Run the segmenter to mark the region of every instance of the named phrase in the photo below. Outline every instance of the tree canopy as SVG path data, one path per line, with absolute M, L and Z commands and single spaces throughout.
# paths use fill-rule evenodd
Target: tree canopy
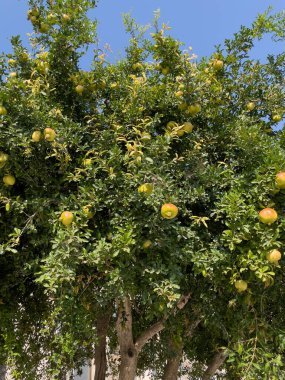
M 63 379 L 68 370 L 80 367 L 95 357 L 96 369 L 95 380 L 104 379 L 107 369 L 122 380 L 134 379 L 135 375 L 150 369 L 153 379 L 173 380 L 182 372 L 194 379 L 210 379 L 219 367 L 229 379 L 279 379 L 285 376 L 285 301 L 283 248 L 285 243 L 285 133 L 281 123 L 285 110 L 284 88 L 285 54 L 269 55 L 265 63 L 251 58 L 250 51 L 256 42 L 268 33 L 276 41 L 285 39 L 285 13 L 259 15 L 251 27 L 244 27 L 206 58 L 199 60 L 170 34 L 168 25 L 160 24 L 157 12 L 151 29 L 138 25 L 128 14 L 123 18 L 130 38 L 124 59 L 111 64 L 97 42 L 96 23 L 87 17 L 87 11 L 97 4 L 90 0 L 31 0 L 27 17 L 34 26 L 30 49 L 24 48 L 20 36 L 12 37 L 13 54 L 2 54 L 0 61 L 0 169 L 3 180 L 0 185 L 0 362 L 9 366 L 15 379 Z M 88 47 L 95 48 L 90 70 L 81 69 L 80 59 Z

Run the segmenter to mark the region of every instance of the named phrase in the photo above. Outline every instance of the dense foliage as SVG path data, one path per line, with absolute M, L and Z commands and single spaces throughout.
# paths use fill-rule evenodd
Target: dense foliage
M 269 55 L 266 64 L 250 58 L 250 50 L 265 33 L 270 33 L 275 40 L 284 40 L 285 14 L 259 16 L 250 29 L 244 27 L 210 57 L 197 62 L 194 55 L 182 49 L 182 44 L 169 35 L 167 26 L 159 27 L 158 16 L 154 20 L 151 38 L 145 37 L 148 29 L 138 26 L 129 16 L 125 17 L 126 28 L 131 36 L 125 59 L 112 64 L 107 61 L 105 52 L 96 47 L 91 70 L 81 70 L 79 62 L 86 47 L 96 42 L 96 26 L 85 14 L 96 2 L 88 0 L 32 0 L 28 16 L 34 27 L 30 51 L 24 48 L 19 37 L 12 37 L 13 54 L 2 54 L 0 69 L 0 171 L 4 181 L 0 186 L 0 360 L 12 367 L 14 379 L 61 379 L 69 369 L 78 368 L 93 357 L 99 323 L 104 318 L 108 320 L 108 366 L 116 372 L 125 370 L 114 360 L 119 346 L 122 360 L 126 341 L 134 352 L 129 358 L 138 357 L 137 371 L 152 370 L 153 378 L 164 378 L 166 362 L 176 357 L 186 359 L 194 365 L 179 368 L 193 378 L 200 379 L 215 353 L 224 352 L 222 366 L 229 379 L 282 379 L 285 375 L 285 302 L 283 247 L 285 243 L 284 184 L 275 180 L 278 173 L 285 171 L 285 135 L 281 123 L 285 108 L 284 92 L 285 54 Z M 277 221 L 260 219 L 259 212 L 265 208 L 274 209 L 278 215 Z M 146 331 L 153 332 L 137 351 L 136 344 Z M 271 260 L 268 255 L 274 250 L 282 252 L 282 260 Z M 126 331 L 130 321 L 131 331 Z

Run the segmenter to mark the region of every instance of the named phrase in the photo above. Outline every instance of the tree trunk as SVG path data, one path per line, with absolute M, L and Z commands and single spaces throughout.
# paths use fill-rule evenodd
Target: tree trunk
M 135 349 L 133 349 L 135 348 L 127 350 L 130 352 L 125 352 L 125 350 L 121 350 L 121 361 L 119 375 L 119 380 L 134 380 L 136 375 L 137 363 L 138 355 Z
M 0 365 L 0 380 L 5 380 L 6 372 L 7 372 L 6 367 L 5 365 Z
M 164 372 L 162 379 L 163 380 L 177 380 L 178 378 L 178 372 L 183 353 L 183 344 L 182 342 L 178 344 L 173 341 L 173 339 L 171 339 L 170 348 L 173 354 L 173 356 L 169 358 L 165 367 Z
M 164 317 L 141 333 L 141 335 L 134 342 L 132 327 L 132 307 L 130 299 L 127 296 L 118 306 L 118 316 L 116 326 L 120 350 L 121 362 L 119 370 L 119 380 L 134 380 L 135 378 L 139 353 L 140 353 L 145 344 L 157 334 L 164 329 L 164 325 L 167 317 Z M 182 309 L 186 304 L 190 298 L 190 294 L 181 296 L 177 304 L 177 309 Z
M 209 364 L 207 369 L 204 374 L 202 378 L 202 380 L 210 380 L 212 376 L 214 376 L 219 367 L 223 364 L 226 359 L 228 355 L 224 352 L 217 352 L 211 362 Z
M 111 308 L 105 312 L 105 313 L 98 317 L 96 327 L 97 340 L 95 346 L 95 371 L 94 380 L 105 380 L 106 376 L 107 365 L 106 356 L 106 340 L 111 314 L 112 309 Z
M 172 336 L 169 341 L 169 350 L 173 355 L 169 358 L 165 367 L 163 376 L 161 380 L 174 380 L 178 379 L 178 373 L 183 354 L 184 342 L 182 341 L 178 343 L 174 341 Z M 189 338 L 191 339 L 197 326 L 198 326 L 203 318 L 199 317 L 191 323 L 187 320 L 185 320 L 185 338 Z

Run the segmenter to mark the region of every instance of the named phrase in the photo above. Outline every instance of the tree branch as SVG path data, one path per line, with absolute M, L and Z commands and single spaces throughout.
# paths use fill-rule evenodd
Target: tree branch
M 166 316 L 159 321 L 155 323 L 143 332 L 137 339 L 135 343 L 135 347 L 139 353 L 143 347 L 153 336 L 157 334 L 165 328 L 164 324 L 166 320 L 167 320 L 169 316 Z M 176 305 L 178 309 L 182 310 L 189 300 L 191 295 L 191 293 L 190 293 L 186 295 L 182 295 Z
M 214 375 L 218 369 L 224 362 L 226 359 L 228 355 L 225 351 L 221 351 L 223 352 L 217 352 L 209 364 L 202 378 L 202 380 L 210 380 L 213 375 L 214 377 Z

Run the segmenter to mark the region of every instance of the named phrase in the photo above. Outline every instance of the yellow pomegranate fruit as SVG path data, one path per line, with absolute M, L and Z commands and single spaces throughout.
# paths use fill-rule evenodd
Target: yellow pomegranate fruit
M 240 292 L 242 292 L 246 290 L 248 286 L 247 282 L 243 280 L 237 280 L 234 284 L 235 288 Z
M 5 107 L 1 105 L 0 106 L 0 115 L 4 116 L 7 115 L 7 111 Z
M 195 104 L 189 105 L 187 109 L 188 113 L 191 115 L 195 115 L 199 113 L 200 111 L 201 113 L 201 108 L 200 104 L 196 103 Z
M 60 217 L 60 219 L 61 223 L 66 226 L 70 226 L 72 223 L 74 219 L 73 213 L 68 211 L 63 211 Z
M 276 185 L 279 189 L 285 189 L 285 172 L 280 172 L 276 175 L 275 179 Z
M 174 204 L 168 203 L 163 205 L 162 204 L 161 210 L 161 214 L 163 218 L 168 219 L 172 219 L 176 217 L 178 213 L 178 209 Z
M 215 59 L 217 60 L 214 60 L 213 64 L 213 68 L 218 71 L 219 70 L 221 70 L 223 68 L 224 64 L 225 63 L 221 60 Z
M 191 122 L 184 122 L 183 126 L 183 130 L 187 133 L 189 133 L 193 131 L 193 126 Z
M 82 210 L 86 217 L 89 219 L 93 218 L 94 214 L 91 210 L 91 207 L 88 205 L 87 205 L 83 207 Z
M 79 86 L 78 84 L 75 88 L 75 90 L 79 95 L 83 95 L 82 94 L 84 91 L 84 86 L 79 84 Z
M 145 183 L 143 184 L 138 187 L 138 191 L 139 193 L 143 193 L 147 195 L 150 195 L 152 193 L 153 189 L 153 184 L 149 183 Z
M 32 137 L 32 141 L 37 142 L 39 142 L 41 140 L 42 136 L 41 132 L 37 130 L 33 132 Z
M 143 244 L 142 246 L 144 250 L 145 248 L 145 250 L 150 248 L 152 245 L 152 241 L 150 240 L 146 240 Z
M 272 117 L 273 122 L 280 122 L 282 119 L 282 115 L 275 113 L 277 114 L 273 114 Z
M 248 111 L 252 111 L 255 107 L 255 103 L 253 102 L 248 102 L 246 106 L 246 107 Z
M 259 212 L 259 219 L 262 223 L 267 224 L 271 224 L 275 222 L 277 220 L 278 216 L 277 212 L 274 209 L 270 208 L 265 208 Z
M 13 186 L 15 184 L 16 180 L 14 176 L 12 175 L 6 175 L 3 177 L 3 181 L 6 186 Z
M 0 152 L 0 168 L 3 168 L 8 160 L 8 156 L 9 158 L 8 154 L 4 153 L 5 152 Z
M 273 250 L 267 253 L 266 257 L 268 261 L 272 263 L 276 263 L 281 259 L 282 255 L 280 251 L 276 249 L 273 249 Z
M 44 132 L 44 136 L 45 140 L 50 142 L 54 141 L 56 136 L 56 132 L 51 128 L 45 128 Z

